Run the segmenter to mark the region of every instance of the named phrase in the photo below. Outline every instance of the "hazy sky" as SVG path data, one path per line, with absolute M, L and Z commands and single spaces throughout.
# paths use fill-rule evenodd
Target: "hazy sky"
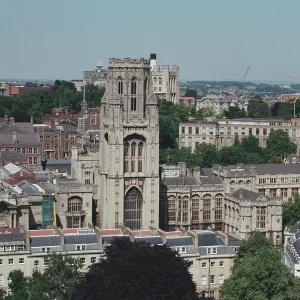
M 82 77 L 82 71 L 94 69 L 95 64 L 99 61 L 106 66 L 109 57 L 148 57 L 151 52 L 157 52 L 159 63 L 176 64 L 180 65 L 180 78 L 185 79 L 215 80 L 234 79 L 239 80 L 249 64 L 251 66 L 248 80 L 270 79 L 269 74 L 300 76 L 299 60 L 300 54 L 299 30 L 300 26 L 300 0 L 137 0 L 0 0 L 0 26 L 1 30 L 0 51 L 0 78 L 74 79 Z

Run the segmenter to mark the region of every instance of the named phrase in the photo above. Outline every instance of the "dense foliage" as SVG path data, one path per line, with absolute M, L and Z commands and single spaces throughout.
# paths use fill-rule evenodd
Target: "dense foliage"
M 195 284 L 188 270 L 190 263 L 166 246 L 152 246 L 142 243 L 133 243 L 126 239 L 113 241 L 105 250 L 106 258 L 94 263 L 85 274 L 80 272 L 81 266 L 80 262 L 67 256 L 53 255 L 49 256 L 49 264 L 43 274 L 37 272 L 28 278 L 19 270 L 12 271 L 9 276 L 9 284 L 10 294 L 1 299 L 8 300 L 46 300 L 50 299 L 63 300 L 96 300 L 100 299 L 119 300 L 155 300 L 159 299 L 170 300 L 194 300 L 198 299 Z
M 238 251 L 234 261 L 234 265 L 232 269 L 232 274 L 224 283 L 222 287 L 221 300 L 266 300 L 300 300 L 300 280 L 293 275 L 289 268 L 282 263 L 281 253 L 266 237 L 264 233 L 256 232 L 248 241 L 244 241 Z
M 74 84 L 70 82 L 62 80 L 56 80 L 51 92 L 42 91 L 38 91 L 34 93 L 22 93 L 14 97 L 0 96 L 0 117 L 4 117 L 6 115 L 10 117 L 14 117 L 16 122 L 26 121 L 30 121 L 31 117 L 33 117 L 35 122 L 39 122 L 44 115 L 51 113 L 52 107 L 67 106 L 75 113 L 80 112 L 80 105 L 83 98 L 83 93 L 77 91 Z M 95 107 L 100 105 L 101 99 L 105 90 L 93 85 L 88 85 L 86 88 L 86 100 L 88 104 L 88 107 Z M 35 84 L 26 83 L 27 87 Z
M 133 243 L 126 239 L 114 241 L 111 246 L 105 250 L 106 258 L 91 266 L 88 272 L 86 273 L 84 282 L 78 287 L 76 300 L 99 300 L 97 299 L 124 300 L 153 300 L 160 299 L 171 300 L 175 299 L 188 300 L 198 299 L 195 284 L 192 279 L 192 275 L 188 271 L 190 264 L 176 253 L 166 246 L 150 246 L 149 244 L 137 243 Z
M 300 196 L 298 195 L 292 198 L 294 199 L 289 199 L 289 201 L 283 204 L 283 228 L 284 230 L 286 226 L 290 226 L 296 224 L 300 219 Z
M 31 277 L 25 277 L 23 272 L 19 270 L 12 271 L 9 275 L 9 294 L 4 296 L 2 300 L 46 300 L 50 299 L 65 300 L 73 300 L 76 287 L 82 280 L 82 274 L 80 270 L 82 266 L 79 260 L 69 257 L 56 254 L 49 256 L 49 263 L 44 273 L 34 272 Z
M 240 142 L 236 136 L 235 143 L 231 146 L 227 146 L 223 147 L 218 151 L 215 146 L 208 144 L 199 144 L 194 153 L 190 150 L 186 148 L 178 149 L 173 149 L 169 148 L 160 150 L 160 162 L 167 164 L 176 164 L 182 161 L 186 162 L 188 166 L 210 167 L 214 164 L 228 165 L 232 165 L 240 163 L 249 164 L 274 163 L 281 163 L 284 157 L 296 152 L 296 145 L 288 138 L 288 133 L 282 130 L 278 130 L 271 132 L 266 142 L 266 147 L 262 148 L 259 146 L 257 137 L 251 136 L 246 137 Z

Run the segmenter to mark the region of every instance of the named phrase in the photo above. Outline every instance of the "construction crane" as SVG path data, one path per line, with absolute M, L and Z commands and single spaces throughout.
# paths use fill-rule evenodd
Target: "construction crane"
M 247 76 L 249 72 L 250 66 L 248 66 L 245 73 L 241 75 L 241 83 L 243 84 L 245 82 L 246 76 Z M 238 103 L 240 100 L 240 92 L 238 87 L 235 92 L 236 92 L 237 96 Z
M 241 79 L 241 83 L 244 83 L 247 75 L 248 75 L 250 67 L 249 65 L 246 71 L 242 76 Z

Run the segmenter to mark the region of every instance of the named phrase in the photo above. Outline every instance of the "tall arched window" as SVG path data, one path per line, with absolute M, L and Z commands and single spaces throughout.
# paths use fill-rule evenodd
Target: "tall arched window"
M 132 77 L 131 84 L 131 111 L 136 111 L 137 109 L 137 103 L 136 98 L 137 100 L 136 96 L 137 92 L 137 82 L 135 76 L 133 79 Z
M 141 141 L 138 145 L 138 172 L 142 172 L 143 170 L 143 144 Z
M 215 220 L 220 220 L 222 219 L 222 215 L 223 197 L 221 194 L 217 194 L 219 195 L 216 195 L 215 200 Z
M 171 222 L 175 222 L 176 220 L 176 208 L 175 204 L 176 200 L 174 196 L 169 196 L 168 199 L 168 221 Z
M 178 196 L 178 210 L 177 215 L 178 213 L 177 217 L 178 215 L 177 220 L 180 224 L 182 220 L 182 200 L 181 196 Z
M 182 211 L 182 222 L 188 222 L 188 218 L 189 204 L 189 198 L 190 197 L 186 196 L 183 198 Z
M 203 197 L 203 221 L 210 221 L 211 217 L 211 195 L 208 194 Z
M 118 89 L 118 94 L 123 94 L 123 81 L 121 77 L 119 77 L 117 81 Z
M 136 172 L 136 166 L 135 168 L 136 160 L 136 144 L 134 141 L 131 145 L 131 172 Z
M 129 172 L 129 144 L 127 141 L 124 145 L 124 172 Z
M 200 198 L 198 195 L 193 195 L 192 198 L 192 221 L 197 222 L 199 221 L 199 213 L 200 209 L 199 211 L 200 205 L 199 206 Z
M 124 202 L 124 224 L 125 226 L 130 228 L 131 229 L 140 229 L 141 227 L 141 214 L 142 196 L 140 192 L 137 188 L 133 187 L 128 191 L 128 192 L 125 197 Z
M 158 83 L 157 82 L 157 78 L 155 76 L 154 78 L 153 81 L 154 79 L 154 84 Z

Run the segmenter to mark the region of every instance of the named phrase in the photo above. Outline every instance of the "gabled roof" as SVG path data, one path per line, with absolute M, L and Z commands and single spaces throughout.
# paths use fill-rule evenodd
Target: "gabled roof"
M 234 192 L 230 194 L 228 194 L 237 199 L 249 200 L 255 202 L 258 200 L 266 201 L 270 199 L 266 196 L 264 196 L 256 192 L 242 188 L 239 188 Z

